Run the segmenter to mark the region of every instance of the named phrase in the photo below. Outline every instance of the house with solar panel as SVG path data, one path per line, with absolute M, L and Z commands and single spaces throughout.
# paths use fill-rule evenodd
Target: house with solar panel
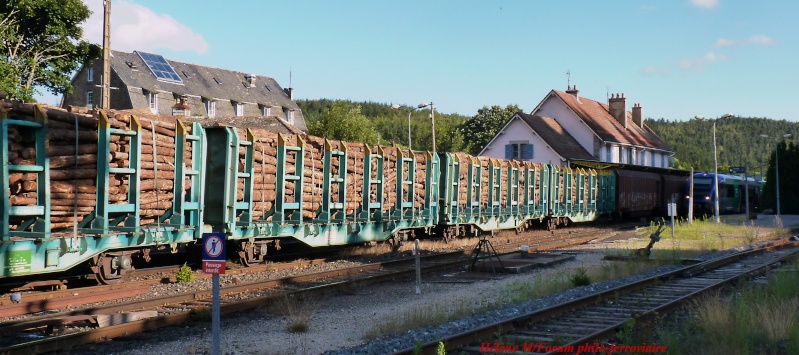
M 630 112 L 624 94 L 612 94 L 607 104 L 579 96 L 579 90 L 575 86 L 564 91 L 551 90 L 530 114 L 519 113 L 514 115 L 481 151 L 479 155 L 497 158 L 514 159 L 570 166 L 604 167 L 605 163 L 631 165 L 646 167 L 667 168 L 672 163 L 674 150 L 643 122 L 642 105 L 635 103 Z
M 308 131 L 301 109 L 293 100 L 293 88 L 283 88 L 271 77 L 168 60 L 161 55 L 137 51 L 131 52 L 112 51 L 110 60 L 111 72 L 111 84 L 109 108 L 119 110 L 147 110 L 156 115 L 177 115 L 191 117 L 259 117 L 276 118 L 303 131 Z M 73 93 L 64 96 L 61 107 L 101 107 L 101 88 L 102 60 L 97 60 L 81 68 L 72 79 Z

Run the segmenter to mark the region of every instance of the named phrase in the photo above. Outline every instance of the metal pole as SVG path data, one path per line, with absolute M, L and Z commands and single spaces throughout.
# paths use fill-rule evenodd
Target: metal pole
M 111 5 L 111 0 L 104 0 L 104 15 L 103 38 L 103 68 L 101 96 L 102 94 L 101 103 L 101 109 L 110 109 L 110 49 L 110 27 Z
M 713 134 L 714 156 L 714 162 L 715 178 L 714 182 L 715 186 L 714 185 L 715 195 L 715 221 L 717 224 L 720 223 L 720 218 L 719 213 L 720 215 L 719 204 L 719 196 L 718 179 L 719 181 L 718 172 L 717 145 L 716 140 L 716 123 L 714 120 L 713 125 Z
M 415 262 L 416 272 L 416 287 L 415 291 L 417 295 L 421 294 L 421 290 L 420 285 L 421 281 L 420 262 L 420 258 L 419 241 L 420 240 L 416 239 L 414 245 Z
M 675 226 L 675 216 L 677 211 L 677 205 L 675 200 L 673 196 L 672 198 L 672 203 L 668 204 L 670 205 L 669 211 L 671 222 L 671 235 L 673 240 L 675 236 L 675 230 L 674 232 Z
M 436 143 L 435 130 L 435 126 L 434 107 L 433 102 L 430 103 L 431 110 L 432 130 L 432 151 L 436 153 Z
M 212 294 L 213 298 L 212 305 L 212 338 L 213 342 L 212 349 L 212 355 L 221 355 L 220 332 L 220 289 L 219 274 L 212 274 Z
M 780 198 L 779 167 L 779 143 L 777 143 L 775 151 L 776 173 L 776 202 L 777 206 L 776 207 L 776 215 L 779 217 L 781 213 L 780 204 Z
M 413 109 L 409 112 L 408 117 L 408 149 L 411 150 L 411 114 L 412 114 L 414 110 Z
M 693 218 L 694 200 L 694 169 L 692 166 L 691 168 L 690 183 L 688 214 L 688 222 L 690 226 L 692 223 Z
M 744 173 L 745 187 L 746 211 L 746 215 L 745 220 L 751 219 L 750 218 L 749 200 L 748 183 L 748 177 L 746 171 Z M 745 168 L 748 169 L 748 167 Z

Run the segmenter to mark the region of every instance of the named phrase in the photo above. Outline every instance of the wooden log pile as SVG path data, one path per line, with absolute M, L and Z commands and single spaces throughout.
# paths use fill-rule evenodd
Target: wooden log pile
M 277 195 L 277 161 L 278 137 L 277 133 L 257 128 L 251 128 L 254 135 L 253 156 L 253 218 L 262 218 L 274 205 Z M 347 155 L 346 166 L 341 166 L 339 158 L 331 160 L 330 174 L 334 177 L 340 176 L 341 169 L 345 169 L 346 182 L 345 191 L 345 200 L 340 196 L 338 182 L 330 185 L 330 197 L 332 203 L 343 202 L 345 218 L 353 218 L 364 204 L 378 201 L 376 189 L 372 188 L 369 196 L 363 196 L 364 178 L 364 161 L 367 151 L 365 144 L 343 142 L 334 140 L 330 142 L 334 150 L 342 151 L 346 145 Z M 324 156 L 325 150 L 323 137 L 305 136 L 301 137 L 307 142 L 302 161 L 303 180 L 302 215 L 305 219 L 319 218 L 325 193 L 324 188 Z M 396 205 L 397 195 L 394 187 L 397 177 L 396 171 L 398 154 L 397 148 L 382 147 L 386 153 L 384 164 L 384 212 L 388 212 Z M 426 154 L 417 153 L 414 181 L 415 192 L 412 198 L 415 208 L 421 208 L 424 202 L 425 188 Z M 285 174 L 290 175 L 297 174 L 297 152 L 290 152 L 287 158 Z M 295 202 L 299 200 L 294 195 L 295 181 L 285 181 L 285 202 Z M 246 149 L 242 147 L 239 151 L 239 171 L 243 172 L 246 162 Z M 245 182 L 243 177 L 238 180 L 237 201 L 243 201 Z M 286 135 L 287 144 L 294 146 L 297 142 L 297 135 Z M 246 137 L 246 131 L 240 128 L 236 130 L 240 137 Z M 376 167 L 372 171 L 372 180 L 377 179 Z M 371 147 L 373 155 L 377 152 L 377 147 Z M 406 175 L 408 169 L 404 167 Z
M 50 158 L 50 185 L 51 229 L 71 228 L 96 209 L 98 144 L 97 115 L 72 113 L 62 109 L 47 107 L 45 111 L 48 118 L 47 153 Z M 153 117 L 140 117 L 142 132 L 140 179 L 140 207 L 141 225 L 150 224 L 172 207 L 175 164 L 175 119 L 170 117 Z M 37 165 L 34 130 L 26 127 L 9 126 L 9 165 Z M 11 205 L 16 206 L 27 206 L 36 205 L 37 185 L 35 173 L 10 173 Z M 131 136 L 111 135 L 109 168 L 128 168 L 131 164 Z M 113 204 L 127 204 L 130 187 L 130 176 L 125 174 L 112 174 L 109 180 L 108 200 Z M 34 120 L 34 104 L 4 103 L 3 107 L 12 119 Z M 111 128 L 129 129 L 131 121 L 130 115 L 109 111 Z M 188 155 L 182 161 L 191 168 L 191 152 L 186 145 Z M 183 184 L 186 189 L 191 188 L 191 179 L 186 179 Z M 20 220 L 12 218 L 12 226 Z
M 508 199 L 512 198 L 520 204 L 524 203 L 525 190 L 528 185 L 532 184 L 533 188 L 533 199 L 538 202 L 540 198 L 541 181 L 537 174 L 534 174 L 528 182 L 525 177 L 525 169 L 543 169 L 543 165 L 539 163 L 515 161 L 500 159 L 493 159 L 499 162 L 501 171 L 500 192 L 500 203 L 503 208 L 507 205 Z M 454 153 L 459 162 L 458 177 L 458 182 L 460 187 L 457 201 L 462 206 L 466 206 L 468 202 L 469 176 L 470 162 L 474 161 L 482 166 L 481 173 L 481 190 L 480 203 L 483 208 L 488 207 L 489 172 L 488 169 L 491 159 L 487 157 L 476 157 L 463 153 Z M 511 196 L 507 185 L 509 177 L 508 169 L 514 162 L 519 170 L 519 187 L 517 196 Z
M 70 229 L 96 209 L 98 146 L 97 115 L 71 112 L 49 107 L 45 109 L 48 117 L 47 153 L 50 158 L 50 202 L 52 229 Z M 343 170 L 346 176 L 346 199 L 341 201 L 337 184 L 330 187 L 331 202 L 344 202 L 344 217 L 352 219 L 365 204 L 378 201 L 377 189 L 373 187 L 366 197 L 363 190 L 365 179 L 383 181 L 383 213 L 390 213 L 399 204 L 396 186 L 399 168 L 405 177 L 410 173 L 409 165 L 399 163 L 403 157 L 413 155 L 415 162 L 412 185 L 402 185 L 402 192 L 406 201 L 412 201 L 414 209 L 422 209 L 426 195 L 426 176 L 428 153 L 402 151 L 392 147 L 366 146 L 362 144 L 337 141 L 329 141 L 334 150 L 347 150 L 348 155 L 345 167 L 335 158 L 330 168 L 333 177 Z M 184 146 L 187 156 L 181 161 L 176 161 L 176 118 L 137 114 L 142 128 L 140 160 L 140 212 L 142 225 L 153 223 L 173 206 L 175 170 L 177 164 L 185 164 L 187 169 L 192 168 L 190 142 Z M 262 218 L 274 207 L 277 196 L 277 162 L 278 134 L 265 129 L 251 128 L 255 136 L 253 160 L 253 218 Z M 306 143 L 302 167 L 303 175 L 302 218 L 309 219 L 318 218 L 325 194 L 324 149 L 324 138 L 302 135 Z M 8 163 L 18 165 L 36 165 L 35 137 L 31 128 L 11 126 L 9 132 L 9 148 Z M 10 180 L 11 203 L 15 206 L 35 206 L 38 192 L 35 173 L 12 173 Z M 126 168 L 131 167 L 131 137 L 112 135 L 109 154 L 109 167 Z M 131 187 L 129 175 L 113 173 L 109 180 L 108 199 L 111 204 L 126 204 Z M 380 147 L 384 153 L 384 176 L 378 177 L 375 163 L 370 177 L 364 177 L 364 160 L 369 149 L 376 155 Z M 12 119 L 33 120 L 33 104 L 2 103 Z M 130 129 L 132 119 L 128 112 L 107 111 L 112 128 Z M 294 193 L 295 181 L 286 181 L 285 186 L 285 202 L 298 201 Z M 292 151 L 287 158 L 287 165 L 284 174 L 295 174 L 298 157 Z M 466 180 L 469 155 L 458 153 L 461 160 L 461 179 Z M 480 156 L 478 160 L 483 166 L 483 185 L 488 183 L 488 159 Z M 243 201 L 245 180 L 241 177 L 238 182 L 237 201 Z M 239 172 L 244 170 L 246 148 L 239 149 Z M 287 144 L 296 145 L 297 135 L 286 135 Z M 183 180 L 184 189 L 193 189 L 190 178 Z M 506 171 L 503 171 L 502 191 L 506 194 Z M 487 203 L 487 190 L 483 187 L 482 203 Z M 458 198 L 466 204 L 466 188 Z M 247 137 L 245 129 L 237 128 L 240 137 Z M 12 218 L 13 225 L 21 220 Z

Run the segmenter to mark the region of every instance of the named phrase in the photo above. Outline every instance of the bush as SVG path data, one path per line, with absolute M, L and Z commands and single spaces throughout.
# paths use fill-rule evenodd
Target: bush
M 582 286 L 586 286 L 591 284 L 591 279 L 587 274 L 587 270 L 583 267 L 579 267 L 574 275 L 570 275 L 569 279 L 572 283 L 574 287 Z
M 176 279 L 178 283 L 188 283 L 194 280 L 194 275 L 192 269 L 188 267 L 186 263 L 184 263 L 184 265 L 180 268 L 176 274 Z

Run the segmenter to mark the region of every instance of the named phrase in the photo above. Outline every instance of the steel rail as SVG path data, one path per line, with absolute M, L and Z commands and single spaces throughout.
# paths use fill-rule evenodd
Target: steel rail
M 268 301 L 284 295 L 305 292 L 315 292 L 334 289 L 349 282 L 373 283 L 412 275 L 415 271 L 411 266 L 414 258 L 405 259 L 289 277 L 274 280 L 222 287 L 222 295 L 232 295 L 282 286 L 300 286 L 300 283 L 335 277 L 344 277 L 344 279 L 320 285 L 314 285 L 304 288 L 222 304 L 221 311 L 225 314 L 263 306 Z M 161 316 L 77 333 L 58 336 L 0 348 L 0 354 L 30 353 L 34 354 L 72 347 L 89 342 L 107 339 L 186 322 L 192 318 L 189 310 Z M 203 304 L 212 297 L 210 289 L 187 294 L 168 296 L 116 305 L 60 313 L 40 318 L 6 322 L 0 327 L 0 333 L 7 333 L 38 326 L 52 317 L 68 317 L 72 316 L 106 314 L 151 308 L 163 308 L 172 304 L 177 308 L 191 308 L 190 304 Z M 455 265 L 462 265 L 469 260 L 463 257 L 463 252 L 451 252 L 427 256 L 426 272 L 432 272 L 451 268 Z M 398 271 L 355 277 L 353 273 L 380 270 L 386 267 L 396 267 Z M 436 259 L 443 259 L 443 262 L 436 262 Z M 457 258 L 454 261 L 446 258 Z
M 656 275 L 649 278 L 617 287 L 570 301 L 474 329 L 422 344 L 421 349 L 421 354 L 435 354 L 440 341 L 444 343 L 447 351 L 454 350 L 472 343 L 479 339 L 487 339 L 516 330 L 522 324 L 541 322 L 566 313 L 595 304 L 606 299 L 678 278 L 696 274 L 703 270 L 708 270 L 729 264 L 748 257 L 781 248 L 795 247 L 799 245 L 795 238 L 783 238 L 774 242 L 730 255 Z M 570 343 L 571 345 L 580 344 L 615 332 L 625 322 L 620 322 Z M 392 354 L 409 354 L 418 352 L 417 348 L 406 348 Z M 673 309 L 680 303 L 670 301 L 669 305 L 664 305 L 662 311 Z M 656 311 L 641 313 L 647 317 L 640 320 L 645 320 L 657 315 Z M 737 279 L 742 275 L 736 275 L 725 279 L 718 283 L 726 283 Z M 799 251 L 773 262 L 780 262 L 789 257 L 797 257 Z
M 307 287 L 233 302 L 224 302 L 221 307 L 222 314 L 238 312 L 263 306 L 265 303 L 288 294 L 334 290 L 350 282 L 357 282 L 361 284 L 377 283 L 402 277 L 413 276 L 415 269 L 410 267 L 413 257 L 397 260 L 315 273 L 259 282 L 223 287 L 221 291 L 226 296 L 249 292 L 265 292 L 280 286 L 298 286 L 303 282 L 340 277 L 345 279 Z M 191 311 L 187 310 L 147 319 L 48 338 L 1 348 L 0 354 L 31 353 L 31 354 L 55 351 L 93 342 L 100 341 L 191 321 Z M 211 291 L 205 290 L 182 295 L 167 296 L 118 305 L 91 308 L 69 312 L 58 313 L 49 317 L 70 317 L 113 313 L 173 305 L 177 308 L 191 308 L 190 304 L 204 304 L 211 298 Z M 429 264 L 423 266 L 423 271 L 427 273 L 450 269 L 462 266 L 471 261 L 468 251 L 457 251 L 424 256 Z M 47 322 L 49 318 L 39 318 L 5 323 L 0 328 L 0 334 L 34 327 Z M 595 239 L 595 236 L 576 235 L 564 241 L 546 243 L 548 248 L 536 248 L 541 250 L 578 244 Z M 354 278 L 354 270 L 360 273 L 381 270 L 388 266 L 401 268 L 404 264 L 405 268 L 394 272 L 385 272 Z M 240 270 L 251 271 L 252 267 Z M 554 238 L 562 240 L 562 235 Z M 445 259 L 439 262 L 434 259 Z M 259 289 L 265 291 L 253 291 Z

